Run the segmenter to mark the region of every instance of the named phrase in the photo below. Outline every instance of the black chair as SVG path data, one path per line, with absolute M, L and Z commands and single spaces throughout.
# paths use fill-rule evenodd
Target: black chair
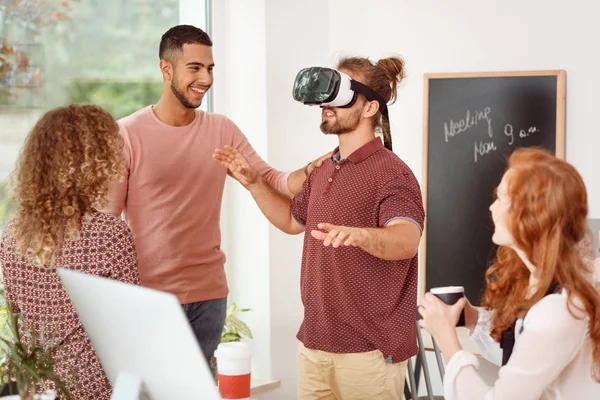
M 420 327 L 417 320 L 417 335 L 418 347 L 419 349 L 414 367 L 411 359 L 408 359 L 407 372 L 410 388 L 405 384 L 404 393 L 406 400 L 444 400 L 444 396 L 434 396 L 431 384 L 431 380 L 426 355 L 426 351 L 424 345 Z M 443 382 L 445 371 L 444 363 L 439 349 L 435 341 L 431 338 L 440 376 Z M 421 367 L 422 369 L 428 395 L 419 397 L 418 394 L 418 388 L 420 377 Z
M 10 382 L 8 383 L 3 385 L 2 389 L 0 392 L 0 397 L 4 397 L 18 394 L 18 388 L 16 382 Z

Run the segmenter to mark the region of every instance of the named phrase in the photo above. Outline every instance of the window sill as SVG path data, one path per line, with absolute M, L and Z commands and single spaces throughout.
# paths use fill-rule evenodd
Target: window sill
M 276 380 L 271 380 L 263 379 L 255 378 L 257 379 L 251 378 L 251 395 L 253 396 L 267 392 L 276 389 L 280 387 L 280 381 Z

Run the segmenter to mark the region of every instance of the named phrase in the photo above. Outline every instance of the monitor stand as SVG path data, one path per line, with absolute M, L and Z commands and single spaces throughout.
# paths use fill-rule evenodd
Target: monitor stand
M 110 400 L 151 400 L 146 390 L 142 380 L 132 375 L 123 372 L 118 375 Z

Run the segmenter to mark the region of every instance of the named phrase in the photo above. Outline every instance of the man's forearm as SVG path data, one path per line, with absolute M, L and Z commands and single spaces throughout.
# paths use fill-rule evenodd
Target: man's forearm
M 284 232 L 290 234 L 295 234 L 299 233 L 298 229 L 294 229 L 295 225 L 291 213 L 291 200 L 276 190 L 271 186 L 261 176 L 256 183 L 249 187 L 251 194 L 264 215 L 271 223 Z
M 414 223 L 402 224 L 390 226 L 383 228 L 363 228 L 366 234 L 366 239 L 360 247 L 370 254 L 376 257 L 387 260 L 401 260 L 413 258 L 417 253 L 420 236 L 420 232 Z

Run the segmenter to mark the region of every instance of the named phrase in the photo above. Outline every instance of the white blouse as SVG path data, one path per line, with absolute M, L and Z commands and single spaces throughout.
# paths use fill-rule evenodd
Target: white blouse
M 516 324 L 515 343 L 512 354 L 507 364 L 499 369 L 499 377 L 493 387 L 488 386 L 478 373 L 479 363 L 476 356 L 464 350 L 457 352 L 447 365 L 444 380 L 444 395 L 446 400 L 573 400 L 600 399 L 600 384 L 593 380 L 591 376 L 592 344 L 588 334 L 587 319 L 580 320 L 573 317 L 567 307 L 567 293 L 563 292 L 546 296 L 530 309 L 524 319 L 519 319 Z M 480 309 L 477 325 L 471 337 L 485 358 L 500 366 L 502 358 L 502 350 L 490 335 L 491 312 Z

